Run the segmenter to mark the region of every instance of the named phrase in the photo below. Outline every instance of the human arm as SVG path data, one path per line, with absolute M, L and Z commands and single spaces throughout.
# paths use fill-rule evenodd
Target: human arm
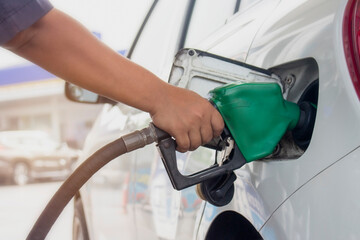
M 190 91 L 172 86 L 164 82 L 148 71 L 116 53 L 97 39 L 88 31 L 73 19 L 54 8 L 30 27 L 20 32 L 12 39 L 3 46 L 9 50 L 35 63 L 56 75 L 70 82 L 113 99 L 150 113 L 153 119 L 154 124 L 175 137 L 178 145 L 178 150 L 183 151 L 191 150 L 209 141 L 213 137 L 219 135 L 223 127 L 223 122 L 220 115 L 207 100 Z

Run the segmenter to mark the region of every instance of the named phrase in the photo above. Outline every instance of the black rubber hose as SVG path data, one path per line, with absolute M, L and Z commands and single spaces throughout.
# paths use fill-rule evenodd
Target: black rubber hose
M 29 240 L 44 240 L 53 225 L 65 207 L 72 198 L 87 181 L 100 169 L 113 159 L 125 153 L 138 149 L 154 142 L 157 142 L 163 139 L 170 137 L 167 133 L 157 128 L 151 123 L 149 127 L 129 134 L 122 137 L 106 145 L 97 151 L 79 166 L 68 178 L 61 186 L 51 199 L 37 220 L 26 239 Z
M 89 179 L 92 175 L 109 162 L 115 158 L 127 152 L 124 140 L 120 138 L 108 144 L 97 151 L 77 168 L 61 186 L 51 199 L 37 220 L 26 239 L 29 240 L 43 240 L 46 236 L 62 211 L 76 193 Z

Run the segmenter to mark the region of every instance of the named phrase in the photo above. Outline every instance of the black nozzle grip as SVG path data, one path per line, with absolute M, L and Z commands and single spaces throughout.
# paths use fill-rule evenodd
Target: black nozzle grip
M 236 169 L 241 167 L 247 162 L 240 151 L 237 146 L 234 149 L 234 154 L 232 154 L 232 158 L 225 163 L 221 166 L 217 164 L 212 165 L 208 168 L 190 175 L 182 175 L 178 169 L 177 165 L 176 152 L 176 144 L 175 140 L 169 137 L 164 139 L 159 142 L 157 146 L 160 152 L 161 158 L 166 170 L 174 189 L 181 190 L 187 187 L 195 185 L 209 179 L 231 172 Z

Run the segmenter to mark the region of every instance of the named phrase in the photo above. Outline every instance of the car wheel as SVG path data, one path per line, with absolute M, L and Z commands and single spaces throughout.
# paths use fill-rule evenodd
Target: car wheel
M 15 184 L 20 185 L 24 185 L 28 183 L 30 179 L 30 169 L 28 165 L 26 163 L 22 162 L 17 162 L 19 163 L 16 163 L 13 169 L 13 180 Z
M 89 233 L 88 233 L 86 221 L 83 206 L 81 200 L 81 198 L 77 197 L 75 197 L 74 202 L 74 208 L 73 227 L 73 240 L 89 240 Z

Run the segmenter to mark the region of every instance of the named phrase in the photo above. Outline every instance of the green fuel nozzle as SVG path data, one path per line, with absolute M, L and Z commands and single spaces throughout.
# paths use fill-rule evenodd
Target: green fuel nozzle
M 280 86 L 275 83 L 247 83 L 245 84 L 230 84 L 216 88 L 210 91 L 211 100 L 217 108 L 223 117 L 224 121 L 236 143 L 248 163 L 249 162 L 263 158 L 271 154 L 279 142 L 286 131 L 294 129 L 297 125 L 300 117 L 300 109 L 297 104 L 284 100 Z
M 311 135 L 315 120 L 316 109 L 309 102 L 304 102 L 300 105 L 284 100 L 280 86 L 276 83 L 244 83 L 240 84 L 229 84 L 210 90 L 210 100 L 222 115 L 225 123 L 225 127 L 221 137 L 204 146 L 222 153 L 220 159 L 216 159 L 215 164 L 204 170 L 186 176 L 181 174 L 177 167 L 176 153 L 176 141 L 170 137 L 159 141 L 157 146 L 160 151 L 163 163 L 174 188 L 180 190 L 190 186 L 197 185 L 196 191 L 201 198 L 216 206 L 223 206 L 230 202 L 234 193 L 234 182 L 236 177 L 233 171 L 252 161 L 261 159 L 271 154 L 286 132 L 291 130 L 295 139 L 300 143 Z

